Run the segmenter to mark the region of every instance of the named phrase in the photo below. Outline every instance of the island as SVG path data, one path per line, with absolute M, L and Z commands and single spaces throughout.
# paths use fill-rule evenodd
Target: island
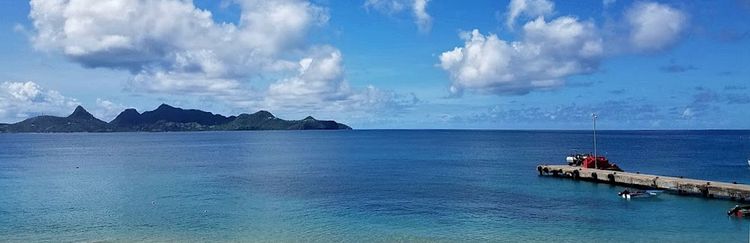
M 135 109 L 127 109 L 122 112 L 110 122 L 103 121 L 95 117 L 81 106 L 77 106 L 71 115 L 66 117 L 50 116 L 45 115 L 29 118 L 20 122 L 11 124 L 0 124 L 0 132 L 7 133 L 50 133 L 73 132 L 151 132 L 186 131 L 225 131 L 248 130 L 351 130 L 352 128 L 344 124 L 328 120 L 318 120 L 310 116 L 300 120 L 286 120 L 278 118 L 269 112 L 262 110 L 252 114 L 243 113 L 237 116 L 231 116 L 227 117 L 222 115 L 195 109 L 184 109 L 163 104 L 156 109 L 140 113 Z

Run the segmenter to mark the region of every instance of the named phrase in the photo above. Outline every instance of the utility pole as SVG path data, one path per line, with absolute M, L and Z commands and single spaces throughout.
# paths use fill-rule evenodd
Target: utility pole
M 597 115 L 594 113 L 592 113 L 593 127 L 593 139 L 594 157 L 595 169 L 598 169 L 598 160 L 597 153 L 596 134 L 596 123 Z

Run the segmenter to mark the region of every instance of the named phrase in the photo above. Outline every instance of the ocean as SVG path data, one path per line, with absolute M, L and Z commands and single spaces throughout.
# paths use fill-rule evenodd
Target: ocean
M 392 130 L 355 130 L 351 131 L 284 131 L 66 134 L 0 134 L 0 241 L 18 242 L 55 241 L 134 241 L 157 242 L 171 241 L 360 242 L 423 241 L 459 242 L 474 241 L 522 242 L 526 241 L 587 242 L 665 241 L 670 242 L 746 242 L 750 237 L 750 219 L 730 218 L 725 212 L 737 202 L 665 194 L 647 200 L 623 200 L 616 195 L 623 187 L 538 176 L 536 164 L 564 164 L 566 154 L 591 151 L 592 137 L 590 131 Z M 706 179 L 750 184 L 750 131 L 599 131 L 597 151 L 628 171 Z

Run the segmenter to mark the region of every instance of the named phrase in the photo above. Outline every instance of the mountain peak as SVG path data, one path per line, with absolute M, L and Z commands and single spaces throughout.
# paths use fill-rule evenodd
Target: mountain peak
M 252 115 L 260 116 L 266 118 L 274 118 L 275 116 L 271 113 L 265 110 L 261 110 L 257 112 Z
M 78 105 L 72 114 L 68 116 L 68 118 L 83 119 L 96 119 L 93 115 L 83 108 L 82 106 Z
M 77 106 L 71 115 L 66 117 L 48 116 L 39 116 L 30 118 L 14 124 L 0 124 L 0 132 L 116 132 L 139 131 L 212 131 L 237 130 L 291 130 L 328 129 L 352 129 L 348 126 L 332 121 L 321 121 L 309 116 L 302 120 L 286 120 L 278 118 L 266 110 L 261 110 L 251 114 L 244 113 L 238 116 L 226 117 L 222 115 L 195 109 L 182 109 L 165 104 L 161 104 L 157 109 L 140 113 L 136 109 L 130 108 L 124 110 L 116 117 L 108 123 L 98 119 L 81 106 Z
M 120 113 L 123 114 L 136 114 L 140 115 L 140 113 L 134 108 L 129 108 L 127 109 L 126 109 L 122 112 Z
M 174 109 L 176 108 L 167 104 L 163 103 L 156 109 Z
M 142 121 L 139 120 L 141 119 L 140 115 L 141 115 L 136 109 L 132 108 L 128 108 L 120 113 L 117 117 L 110 122 L 111 124 L 120 125 L 124 125 L 126 126 L 138 124 Z

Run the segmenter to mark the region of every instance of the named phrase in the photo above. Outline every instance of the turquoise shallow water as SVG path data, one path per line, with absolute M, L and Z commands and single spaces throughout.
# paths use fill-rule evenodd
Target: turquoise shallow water
M 656 199 L 624 201 L 615 195 L 622 188 L 606 185 L 537 176 L 535 166 L 540 162 L 563 163 L 565 155 L 574 151 L 589 151 L 591 139 L 589 132 L 561 131 L 434 131 L 301 131 L 77 134 L 0 134 L 0 241 L 7 241 L 343 241 L 525 241 L 600 242 L 604 241 L 745 242 L 750 237 L 750 221 L 726 217 L 725 211 L 736 203 L 665 194 Z M 603 131 L 599 137 L 599 150 L 626 170 L 727 181 L 750 183 L 750 170 L 746 162 L 750 152 L 750 131 Z

